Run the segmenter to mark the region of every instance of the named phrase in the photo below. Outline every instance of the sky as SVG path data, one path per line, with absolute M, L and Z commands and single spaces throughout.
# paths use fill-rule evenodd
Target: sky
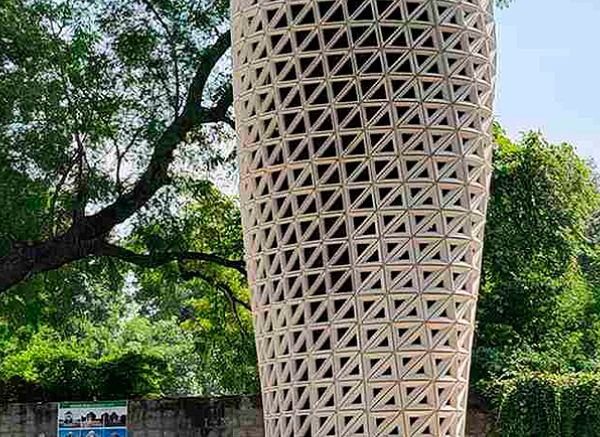
M 496 116 L 513 140 L 519 137 L 519 133 L 534 130 L 543 132 L 551 143 L 567 142 L 575 146 L 581 156 L 591 157 L 600 168 L 600 0 L 514 0 L 509 9 L 497 10 L 499 48 Z

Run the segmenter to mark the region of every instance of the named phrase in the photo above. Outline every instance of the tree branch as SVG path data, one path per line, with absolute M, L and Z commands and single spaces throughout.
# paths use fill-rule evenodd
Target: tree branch
M 73 239 L 73 235 L 66 234 L 47 241 L 30 244 L 22 242 L 13 241 L 10 253 L 0 259 L 0 292 L 4 291 L 35 273 L 54 270 L 62 266 L 98 253 L 102 247 L 102 239 L 80 240 Z
M 56 233 L 57 227 L 55 221 L 56 206 L 61 190 L 67 179 L 71 171 L 77 160 L 77 155 L 64 167 L 66 167 L 64 172 L 60 178 L 56 186 L 55 191 L 51 199 L 48 217 L 49 222 L 47 227 L 50 229 L 50 233 L 53 238 L 56 237 L 57 231 Z
M 210 284 L 215 286 L 221 290 L 229 299 L 237 304 L 241 305 L 249 311 L 252 311 L 251 305 L 248 303 L 237 298 L 234 293 L 228 285 L 220 282 L 212 281 L 204 272 L 196 271 L 187 271 L 182 273 L 183 279 L 188 280 L 195 278 L 199 278 Z
M 168 175 L 169 166 L 173 162 L 175 149 L 188 133 L 200 123 L 212 122 L 211 118 L 204 118 L 206 115 L 202 109 L 201 103 L 202 93 L 213 68 L 230 46 L 231 42 L 230 32 L 226 32 L 219 37 L 211 47 L 207 48 L 201 56 L 201 63 L 189 88 L 187 100 L 182 114 L 171 124 L 157 141 L 149 164 L 146 170 L 134 185 L 131 190 L 117 198 L 115 202 L 93 215 L 86 218 L 84 229 L 80 229 L 85 238 L 93 238 L 107 233 L 116 225 L 121 223 L 127 219 L 146 203 L 160 188 L 169 183 L 170 179 Z
M 74 134 L 76 141 L 78 152 L 78 163 L 77 161 L 78 168 L 76 182 L 76 191 L 74 197 L 74 205 L 72 213 L 72 220 L 74 225 L 77 225 L 85 216 L 85 209 L 87 205 L 87 173 L 84 169 L 84 166 L 87 170 L 87 162 L 84 142 L 77 131 Z
M 251 311 L 247 303 L 237 299 L 230 288 L 226 286 L 217 282 L 213 283 L 209 282 L 208 279 L 200 276 L 204 281 L 211 285 L 214 285 L 222 291 L 227 297 L 231 307 L 231 310 L 235 316 L 237 322 L 239 326 L 242 336 L 247 336 L 247 332 L 245 329 L 239 314 L 237 311 L 237 307 L 236 304 L 239 304 Z M 198 273 L 197 271 L 193 273 Z
M 113 138 L 113 142 L 115 146 L 117 158 L 116 169 L 115 171 L 116 175 L 116 186 L 119 197 L 120 195 L 121 197 L 123 189 L 121 177 L 121 169 L 124 157 L 129 151 L 136 142 L 138 137 L 143 132 L 144 128 L 143 126 L 135 130 L 132 137 L 121 154 L 117 139 Z
M 187 251 L 181 252 L 162 252 L 146 255 L 142 254 L 138 254 L 125 248 L 114 245 L 105 242 L 99 254 L 99 255 L 113 257 L 120 259 L 123 261 L 145 268 L 154 268 L 159 267 L 173 261 L 194 260 L 211 262 L 225 267 L 232 268 L 236 270 L 245 276 L 247 275 L 243 261 L 235 260 L 230 260 L 214 255 L 196 252 L 191 252 Z
M 168 43 L 171 48 L 171 56 L 173 63 L 175 82 L 175 90 L 174 109 L 175 113 L 178 113 L 180 108 L 180 87 L 179 62 L 177 52 L 177 47 L 174 36 L 164 20 L 163 19 L 150 0 L 142 0 L 142 1 L 155 17 L 162 27 L 166 34 Z
M 211 121 L 216 122 L 224 122 L 228 123 L 231 127 L 235 129 L 234 121 L 229 117 L 228 112 L 229 109 L 233 103 L 233 89 L 230 83 L 225 89 L 221 96 L 216 105 L 210 108 L 210 117 Z

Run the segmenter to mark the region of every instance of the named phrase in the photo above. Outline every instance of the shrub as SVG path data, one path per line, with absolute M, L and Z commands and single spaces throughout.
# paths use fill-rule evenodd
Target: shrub
M 479 384 L 498 412 L 496 432 L 503 437 L 600 437 L 600 375 L 596 373 L 573 373 L 561 375 L 544 373 L 524 372 L 509 378 L 484 382 Z
M 156 351 L 140 350 L 126 350 L 94 357 L 76 342 L 62 341 L 52 332 L 45 331 L 34 337 L 26 349 L 11 355 L 0 364 L 0 402 L 68 401 L 87 400 L 106 400 L 128 398 L 153 397 L 161 395 L 161 383 L 166 379 L 173 377 L 172 367 L 164 356 Z

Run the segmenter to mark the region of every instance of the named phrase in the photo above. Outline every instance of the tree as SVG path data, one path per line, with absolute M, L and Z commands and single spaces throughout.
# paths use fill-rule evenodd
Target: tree
M 0 78 L 2 85 L 0 131 L 2 141 L 3 215 L 2 239 L 4 243 L 0 260 L 0 290 L 5 290 L 39 272 L 51 271 L 81 259 L 93 257 L 114 257 L 149 267 L 185 259 L 197 259 L 225 265 L 243 272 L 241 260 L 229 260 L 206 253 L 132 253 L 115 244 L 115 228 L 144 208 L 152 208 L 152 203 L 186 178 L 177 169 L 185 165 L 184 154 L 207 154 L 215 138 L 224 135 L 223 129 L 206 129 L 208 124 L 232 125 L 229 110 L 232 98 L 228 69 L 219 63 L 229 48 L 227 1 L 208 4 L 194 2 L 142 0 L 125 4 L 109 1 L 88 3 L 84 1 L 54 2 L 12 0 L 1 5 L 2 51 Z
M 190 340 L 193 334 L 182 330 L 174 320 L 149 323 L 146 319 L 134 318 L 125 322 L 111 316 L 109 322 L 99 327 L 84 322 L 80 327 L 88 332 L 84 337 L 63 338 L 59 333 L 47 328 L 42 328 L 23 344 L 16 342 L 6 345 L 3 352 L 8 354 L 0 364 L 0 399 L 4 402 L 27 401 L 46 401 L 127 398 L 196 393 L 200 391 L 198 378 L 200 361 L 191 359 L 194 355 L 194 343 Z
M 572 146 L 565 144 L 549 145 L 539 133 L 526 134 L 519 142 L 514 143 L 496 126 L 496 147 L 494 151 L 494 168 L 486 229 L 483 263 L 483 276 L 478 313 L 476 372 L 494 369 L 505 371 L 531 351 L 524 361 L 539 360 L 540 367 L 587 365 L 595 359 L 599 345 L 597 339 L 598 304 L 596 259 L 597 245 L 588 235 L 595 211 L 600 207 L 600 194 L 592 165 L 577 156 Z
M 82 342 L 92 334 L 82 321 L 97 327 L 114 318 L 131 317 L 132 307 L 154 325 L 173 320 L 192 336 L 190 357 L 205 367 L 196 369 L 196 376 L 205 373 L 200 391 L 214 387 L 218 391 L 255 390 L 255 361 L 241 240 L 239 209 L 235 202 L 220 194 L 209 181 L 209 171 L 228 171 L 236 157 L 232 150 L 231 89 L 227 53 L 230 44 L 227 0 L 208 3 L 167 0 L 143 0 L 128 2 L 75 0 L 71 1 L 9 0 L 0 4 L 0 178 L 0 327 L 7 342 L 24 350 L 40 331 L 48 328 L 65 341 L 73 336 Z M 235 380 L 221 380 L 218 363 L 241 363 Z
M 480 294 L 477 332 L 472 378 L 476 391 L 484 395 L 489 407 L 494 409 L 494 436 L 597 435 L 600 380 L 598 376 L 600 343 L 600 267 L 597 211 L 600 204 L 598 178 L 592 163 L 577 156 L 573 147 L 567 144 L 551 145 L 539 133 L 529 133 L 514 143 L 496 126 L 496 147 L 494 151 L 494 168 L 483 259 L 484 282 Z

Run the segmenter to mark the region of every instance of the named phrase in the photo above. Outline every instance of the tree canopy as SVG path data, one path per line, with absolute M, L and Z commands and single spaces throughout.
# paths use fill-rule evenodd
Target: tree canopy
M 229 108 L 232 100 L 229 68 L 224 59 L 230 44 L 227 1 L 212 3 L 159 1 L 115 2 L 56 2 L 11 0 L 2 4 L 2 57 L 0 61 L 1 103 L 0 134 L 1 138 L 3 219 L 0 271 L 0 290 L 4 291 L 40 272 L 56 270 L 63 266 L 85 258 L 112 257 L 150 268 L 173 260 L 200 259 L 241 269 L 241 261 L 222 259 L 207 253 L 168 252 L 155 257 L 153 253 L 132 253 L 118 243 L 117 226 L 132 218 L 170 203 L 175 196 L 193 196 L 195 184 L 205 182 L 195 167 L 234 158 L 213 145 L 231 134 Z
M 538 133 L 527 134 L 517 142 L 512 142 L 497 128 L 494 155 L 494 169 L 487 220 L 483 262 L 483 282 L 480 293 L 475 363 L 475 378 L 495 378 L 521 369 L 562 372 L 597 368 L 600 348 L 600 296 L 598 286 L 598 248 L 594 224 L 600 201 L 597 177 L 591 164 L 578 156 L 569 144 L 551 145 Z

